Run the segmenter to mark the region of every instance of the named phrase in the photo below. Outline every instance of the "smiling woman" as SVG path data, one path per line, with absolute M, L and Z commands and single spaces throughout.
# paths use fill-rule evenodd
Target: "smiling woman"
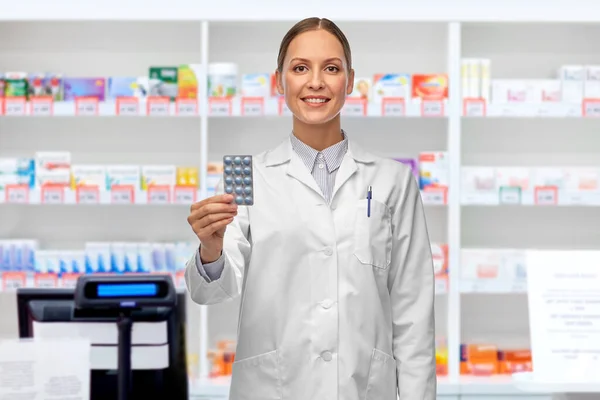
M 224 302 L 241 295 L 236 353 L 230 390 L 230 400 L 289 399 L 397 400 L 436 400 L 434 295 L 434 272 L 429 239 L 419 188 L 409 167 L 395 161 L 378 157 L 359 147 L 341 127 L 340 111 L 353 88 L 354 73 L 351 62 L 350 47 L 344 35 L 334 23 L 325 19 L 311 18 L 299 22 L 285 36 L 281 45 L 276 70 L 278 89 L 292 113 L 293 133 L 278 146 L 253 157 L 254 201 L 252 206 L 236 206 L 231 195 L 216 195 L 193 205 L 188 221 L 201 242 L 186 268 L 187 287 L 194 302 L 206 305 Z
M 293 124 L 294 133 L 301 141 L 316 149 L 321 150 L 341 141 L 341 128 L 340 113 L 345 101 L 345 97 L 353 91 L 354 73 L 351 64 L 351 53 L 350 46 L 343 32 L 330 20 L 318 18 L 310 18 L 297 23 L 284 37 L 279 51 L 276 75 L 279 94 L 285 95 L 286 103 L 294 115 Z

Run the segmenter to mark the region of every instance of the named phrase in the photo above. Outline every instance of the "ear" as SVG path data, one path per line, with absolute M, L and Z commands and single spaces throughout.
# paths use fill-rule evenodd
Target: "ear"
M 350 95 L 353 91 L 354 85 L 355 73 L 353 69 L 351 69 L 349 74 L 348 75 L 347 91 L 347 95 Z
M 276 80 L 277 92 L 281 95 L 285 94 L 284 93 L 283 82 L 283 74 L 278 71 L 280 70 L 276 70 L 275 74 L 276 76 Z

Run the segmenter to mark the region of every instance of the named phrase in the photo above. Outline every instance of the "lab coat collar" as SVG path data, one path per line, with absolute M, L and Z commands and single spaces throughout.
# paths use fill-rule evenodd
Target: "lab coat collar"
M 288 163 L 286 170 L 287 174 L 301 182 L 312 190 L 321 197 L 323 196 L 322 192 L 309 170 L 304 164 L 301 159 L 293 150 L 289 137 L 283 143 L 265 155 L 265 164 L 268 168 Z M 348 149 L 343 159 L 336 178 L 331 200 L 333 202 L 337 193 L 340 189 L 358 170 L 357 163 L 372 163 L 376 161 L 376 157 L 367 152 L 348 138 Z
M 293 151 L 290 139 L 288 136 L 280 145 L 265 154 L 265 166 L 270 167 L 275 166 L 289 162 L 292 159 Z M 363 163 L 372 163 L 376 161 L 376 157 L 366 151 L 352 140 L 353 139 L 348 138 L 348 148 L 344 158 L 348 157 L 356 162 Z

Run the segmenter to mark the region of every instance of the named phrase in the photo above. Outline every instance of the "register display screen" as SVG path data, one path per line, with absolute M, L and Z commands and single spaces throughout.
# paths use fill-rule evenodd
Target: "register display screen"
M 165 297 L 167 294 L 168 288 L 165 284 L 155 283 L 91 283 L 85 286 L 85 297 L 90 298 L 102 299 L 121 298 L 131 299 L 134 298 L 156 298 Z

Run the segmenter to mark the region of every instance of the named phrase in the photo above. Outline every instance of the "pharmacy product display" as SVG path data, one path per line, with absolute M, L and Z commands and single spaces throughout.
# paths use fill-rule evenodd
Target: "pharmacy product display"
M 600 65 L 558 65 L 555 76 L 541 77 L 537 79 L 491 79 L 493 67 L 489 59 L 462 59 L 461 82 L 461 88 L 464 104 L 463 114 L 470 116 L 557 116 L 599 116 L 596 110 L 600 93 Z
M 461 169 L 462 176 L 461 199 L 462 204 L 479 204 L 490 205 L 509 204 L 532 205 L 579 205 L 600 206 L 600 167 L 520 167 L 516 166 L 504 167 L 490 167 L 468 166 Z
M 46 73 L 9 72 L 0 75 L 0 97 L 2 101 L 1 113 L 8 116 L 29 115 L 153 115 L 157 116 L 178 115 L 198 115 L 198 82 L 202 72 L 201 64 L 188 64 L 176 66 L 151 66 L 145 76 L 77 77 L 64 77 L 60 74 Z M 356 116 L 421 116 L 440 117 L 446 115 L 446 103 L 448 99 L 448 78 L 446 74 L 424 74 L 384 73 L 356 79 L 354 91 L 348 98 L 344 114 Z M 288 115 L 289 111 L 282 97 L 277 93 L 275 75 L 270 72 L 261 72 L 239 75 L 237 65 L 232 63 L 209 63 L 207 70 L 208 113 L 212 116 L 254 116 L 270 114 Z M 177 103 L 173 108 L 170 103 Z
M 1 239 L 0 244 L 0 275 L 3 291 L 22 287 L 71 287 L 80 274 L 114 274 L 159 273 L 171 274 L 179 286 L 183 283 L 183 273 L 186 263 L 198 244 L 189 242 L 87 242 L 82 249 L 48 250 L 40 248 L 38 241 L 34 239 Z
M 72 156 L 70 152 L 52 152 L 38 151 L 30 158 L 0 158 L 0 203 L 62 203 L 73 204 L 78 203 L 93 204 L 97 203 L 106 204 L 121 203 L 144 204 L 190 204 L 197 200 L 200 186 L 198 167 L 169 165 L 93 165 L 72 163 Z M 216 162 L 208 164 L 207 186 L 214 188 L 220 178 L 221 169 Z
M 53 152 L 38 151 L 30 158 L 0 157 L 0 203 L 55 204 L 190 204 L 200 199 L 199 168 L 190 166 L 164 165 L 93 165 L 72 163 L 72 154 L 68 152 Z M 430 205 L 447 205 L 448 171 L 448 155 L 443 152 L 422 152 L 418 158 L 396 158 L 395 160 L 409 166 L 419 183 L 422 192 L 423 202 Z M 228 161 L 212 161 L 207 164 L 207 198 L 215 194 L 219 182 L 231 180 L 231 184 L 237 184 L 238 179 L 241 185 L 238 190 L 244 195 L 253 190 L 251 156 L 240 157 L 240 174 L 227 175 L 224 166 Z M 254 200 L 249 196 L 243 203 L 250 205 Z M 235 172 L 236 165 L 231 165 L 231 171 Z M 250 165 L 243 164 L 249 160 Z M 237 189 L 231 186 L 232 192 Z

